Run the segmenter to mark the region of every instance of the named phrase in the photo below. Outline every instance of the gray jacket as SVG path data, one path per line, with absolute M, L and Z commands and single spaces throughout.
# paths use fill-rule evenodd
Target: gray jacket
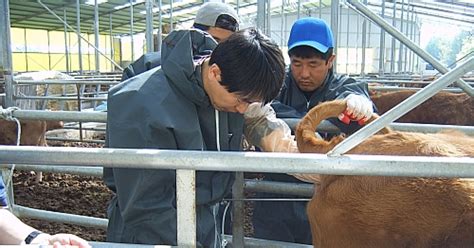
M 154 68 L 129 79 L 111 89 L 108 98 L 107 146 L 115 148 L 146 148 L 188 150 L 218 150 L 216 131 L 216 120 L 218 120 L 220 147 L 220 151 L 240 150 L 243 128 L 243 119 L 240 114 L 219 112 L 215 111 L 203 87 L 200 61 L 211 53 L 216 46 L 215 41 L 207 34 L 198 30 L 179 30 L 173 32 L 163 41 L 162 66 Z M 108 237 L 109 241 L 154 244 L 176 244 L 176 227 L 175 170 L 125 169 L 113 169 L 113 177 L 116 189 L 116 199 L 118 204 L 110 205 L 115 213 L 118 222 L 122 221 L 123 227 L 116 226 L 109 224 L 108 232 L 119 237 Z M 198 223 L 198 242 L 207 247 L 212 246 L 215 228 L 214 216 L 209 214 L 210 206 L 220 201 L 230 192 L 233 181 L 232 173 L 213 171 L 197 172 L 196 180 Z M 110 216 L 112 222 L 115 216 Z

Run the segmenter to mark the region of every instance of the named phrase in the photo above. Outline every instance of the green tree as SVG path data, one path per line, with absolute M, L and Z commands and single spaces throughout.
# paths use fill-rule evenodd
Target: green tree
M 445 56 L 443 59 L 448 66 L 454 67 L 456 63 L 457 59 L 457 57 L 460 53 L 462 49 L 463 45 L 463 43 L 470 34 L 468 31 L 463 31 L 456 35 L 450 43 L 450 45 L 446 52 Z
M 441 40 L 439 37 L 433 37 L 427 44 L 425 50 L 431 55 L 438 60 L 442 59 L 441 58 L 441 52 L 440 48 Z
M 474 33 L 469 33 L 467 37 L 466 36 L 462 43 L 462 46 L 459 53 L 457 54 L 456 58 L 458 61 L 462 59 L 463 57 L 468 56 L 472 56 L 473 53 L 474 55 Z

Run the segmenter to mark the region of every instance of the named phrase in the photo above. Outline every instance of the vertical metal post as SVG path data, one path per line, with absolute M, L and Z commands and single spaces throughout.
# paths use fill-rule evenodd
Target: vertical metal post
M 112 60 L 115 60 L 114 43 L 112 29 L 113 31 L 112 18 L 112 13 L 110 13 L 109 16 L 109 31 L 110 45 L 110 49 L 111 55 L 110 55 Z M 111 71 L 115 71 L 114 65 L 115 64 L 111 63 Z
M 266 17 L 267 29 L 267 33 L 268 37 L 271 37 L 271 0 L 267 0 L 267 4 L 266 8 L 267 12 L 265 13 L 267 13 Z
M 238 201 L 233 201 L 233 217 L 232 236 L 233 234 L 232 241 L 232 247 L 244 247 L 244 229 L 243 231 L 244 223 L 244 202 L 240 200 L 236 200 Z M 234 199 L 244 199 L 244 177 L 243 172 L 235 172 L 235 179 L 232 190 L 232 194 Z
M 48 29 L 47 34 L 47 43 L 48 49 L 47 47 L 48 53 L 48 70 L 52 70 L 51 56 L 50 43 L 50 32 Z
M 130 6 L 130 33 L 131 51 L 131 60 L 133 63 L 134 59 L 134 11 L 133 0 L 129 0 Z
M 322 0 L 319 0 L 319 17 L 321 20 L 322 16 Z
M 417 24 L 413 34 L 415 38 L 414 41 L 415 43 L 419 48 L 420 44 L 420 28 Z M 416 64 L 416 66 L 415 70 L 418 71 L 420 70 L 420 56 L 416 56 L 416 55 L 417 54 L 413 53 L 414 60 Z
M 95 69 L 97 73 L 100 73 L 100 61 L 99 54 L 97 50 L 98 48 L 99 50 L 99 15 L 98 0 L 95 0 L 94 13 L 94 35 L 95 47 L 97 48 L 95 51 Z
M 66 72 L 68 73 L 70 72 L 69 61 L 69 54 L 68 37 L 68 32 L 66 24 L 64 22 L 64 32 L 65 50 L 65 56 L 66 68 Z M 67 12 L 66 8 L 63 9 L 64 15 L 64 21 L 67 22 Z
M 387 32 L 394 36 L 401 42 L 421 57 L 426 61 L 431 64 L 439 71 L 444 74 L 450 71 L 436 59 L 431 55 L 419 47 L 402 33 L 388 23 L 384 20 L 374 13 L 364 5 L 357 1 L 351 1 L 351 5 L 361 12 L 368 18 L 384 28 Z M 464 91 L 471 96 L 474 96 L 474 89 L 467 83 L 463 80 L 459 78 L 455 83 Z
M 350 10 L 351 9 L 347 8 L 347 12 L 346 29 L 346 73 L 349 73 L 349 44 L 350 26 Z
M 407 25 L 406 36 L 411 39 L 411 28 L 413 24 L 412 20 L 413 16 L 412 7 L 410 6 L 408 6 L 408 10 L 410 11 L 406 12 L 409 14 L 408 19 Z M 410 58 L 412 53 L 410 49 L 409 51 L 407 48 L 408 58 L 407 57 L 406 59 L 407 62 L 406 69 L 407 67 L 406 71 L 409 72 L 411 71 L 411 62 L 412 62 L 409 58 Z
M 267 1 L 262 0 L 261 1 L 257 1 L 257 21 L 256 19 L 257 28 L 261 30 L 266 34 L 265 26 L 266 28 L 265 21 L 265 2 Z
M 173 31 L 174 30 L 173 19 L 173 10 L 174 12 L 173 5 L 173 0 L 171 0 L 170 3 L 170 31 Z
M 236 2 L 236 11 L 237 15 L 239 15 L 240 5 L 240 1 L 238 0 Z
M 362 45 L 361 43 L 362 51 L 361 70 L 360 74 L 362 75 L 360 76 L 365 76 L 365 72 L 366 50 L 367 29 L 367 20 L 364 18 L 362 26 Z M 364 0 L 364 4 L 366 4 L 368 0 Z
M 176 172 L 176 189 L 177 201 L 177 241 L 178 247 L 196 247 L 196 196 L 195 171 L 191 170 L 185 170 L 178 169 Z
M 339 13 L 340 4 L 339 6 L 339 0 L 334 0 L 332 1 L 331 2 L 331 24 L 330 24 L 333 35 L 334 47 L 333 51 L 336 55 L 337 53 L 338 41 L 338 37 Z M 335 73 L 337 70 L 337 58 L 335 58 L 333 64 L 333 69 Z
M 99 47 L 100 38 L 99 33 L 99 15 L 98 0 L 95 0 L 94 13 L 94 35 L 95 47 L 98 49 L 95 49 L 95 67 L 96 73 L 100 74 L 100 59 L 98 51 Z M 98 97 L 100 92 L 101 86 L 102 85 L 98 84 L 96 86 L 96 92 L 95 96 Z M 93 106 L 94 110 L 97 105 L 97 101 L 93 101 Z M 92 84 L 91 87 L 92 89 Z
M 396 45 L 396 41 L 395 37 L 392 36 L 391 43 L 390 66 L 390 73 L 393 74 L 394 74 L 395 70 L 395 55 Z M 392 26 L 396 27 L 396 1 L 394 1 L 392 7 L 393 5 L 392 14 Z
M 407 13 L 406 12 L 407 18 L 405 32 L 405 36 L 409 37 L 408 34 L 409 34 L 410 16 L 410 5 L 409 7 L 410 0 L 407 0 L 407 9 L 406 7 Z M 407 73 L 408 60 L 407 55 L 409 50 L 408 49 L 404 49 L 404 72 Z
M 284 36 L 284 29 L 287 27 L 284 27 L 284 12 L 285 0 L 282 0 L 281 3 L 281 9 L 280 16 L 281 20 L 280 24 L 281 32 L 280 43 L 280 47 L 283 47 L 285 43 Z
M 379 58 L 379 75 L 383 75 L 384 74 L 385 60 L 385 32 L 383 28 L 380 28 L 380 39 Z M 385 17 L 385 2 L 386 1 L 382 0 L 382 4 L 381 17 L 383 20 Z
M 157 50 L 160 51 L 161 51 L 162 39 L 162 30 L 163 25 L 162 16 L 162 0 L 158 0 L 159 14 L 159 28 L 157 34 Z
M 29 71 L 28 54 L 28 47 L 27 36 L 27 32 L 26 28 L 22 30 L 25 32 L 23 32 L 24 44 L 25 61 L 26 71 Z
M 301 0 L 297 0 L 297 19 L 300 19 L 301 11 Z
M 358 49 L 359 47 L 359 43 L 360 25 L 360 15 L 356 14 L 356 20 L 357 24 L 356 29 L 356 34 L 355 51 L 355 57 L 356 55 L 355 62 L 355 73 L 359 72 L 358 71 L 359 59 L 359 53 Z
M 409 36 L 412 41 L 414 41 L 414 37 L 413 35 L 415 23 L 414 22 L 415 13 L 414 6 L 412 6 L 411 9 L 410 27 Z M 413 66 L 414 62 L 413 57 L 414 52 L 410 50 L 409 57 L 408 59 L 409 63 L 408 70 L 411 72 L 413 72 Z
M 86 51 L 87 59 L 87 70 L 91 71 L 92 69 L 91 65 L 91 61 L 90 44 L 90 34 L 87 34 L 87 47 Z
M 153 52 L 154 48 L 153 35 L 153 10 L 152 12 L 153 6 L 153 0 L 146 0 L 145 6 L 146 10 L 146 30 L 145 34 L 146 38 L 146 53 Z
M 80 0 L 76 0 L 76 30 L 78 46 L 79 72 L 82 76 L 83 72 L 82 55 L 81 43 L 81 39 L 80 14 Z
M 0 0 L 0 13 L 4 13 L 0 17 L 0 33 L 3 34 L 3 38 L 0 41 L 0 77 L 4 76 L 5 82 L 5 91 L 6 95 L 5 102 L 5 107 L 10 107 L 15 106 L 13 95 L 14 91 L 13 83 L 12 58 L 11 44 L 10 23 L 9 0 Z
M 402 62 L 403 64 L 402 56 L 404 48 L 404 44 L 403 45 L 400 41 L 400 44 L 398 58 L 398 72 L 401 73 L 403 69 L 402 68 Z M 400 27 L 400 32 L 403 33 L 404 23 L 404 14 L 405 0 L 402 0 L 401 7 Z

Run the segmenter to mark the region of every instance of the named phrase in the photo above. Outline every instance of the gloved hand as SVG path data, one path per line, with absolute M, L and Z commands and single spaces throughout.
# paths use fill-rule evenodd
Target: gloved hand
M 272 107 L 268 105 L 263 105 L 260 103 L 251 103 L 244 114 L 245 124 L 244 133 L 249 143 L 261 148 L 264 152 L 282 152 L 297 153 L 298 150 L 295 138 L 291 134 L 291 130 L 287 124 L 283 120 L 276 118 L 276 115 Z M 320 182 L 320 178 L 318 174 L 303 174 L 298 173 L 294 174 L 288 174 L 302 181 L 317 184 Z
M 249 105 L 244 115 L 245 122 L 244 133 L 247 140 L 250 144 L 258 147 L 267 152 L 298 152 L 296 142 L 294 138 L 291 134 L 291 131 L 289 127 L 283 120 L 276 118 L 276 115 L 273 109 L 270 105 L 263 105 L 257 102 Z
M 373 114 L 373 106 L 371 101 L 367 97 L 360 95 L 354 94 L 350 94 L 344 99 L 347 103 L 347 107 L 343 114 L 338 115 L 339 120 L 349 125 L 350 120 L 359 121 L 357 122 L 361 125 L 370 119 Z

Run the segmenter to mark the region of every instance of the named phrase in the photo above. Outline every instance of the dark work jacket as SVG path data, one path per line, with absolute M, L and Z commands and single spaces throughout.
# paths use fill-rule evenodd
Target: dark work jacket
M 243 116 L 237 113 L 216 112 L 204 90 L 201 74 L 201 61 L 218 45 L 209 35 L 199 30 L 179 30 L 171 32 L 163 42 L 162 65 L 128 79 L 111 89 L 108 96 L 107 146 L 114 148 L 149 148 L 182 150 L 217 151 L 216 122 L 216 115 L 219 122 L 220 151 L 240 150 L 243 130 Z M 130 169 L 114 168 L 113 175 L 116 191 L 115 201 L 110 204 L 108 235 L 108 241 L 149 244 L 176 244 L 176 189 L 175 170 Z M 207 248 L 213 245 L 215 226 L 210 206 L 220 201 L 230 192 L 233 181 L 233 173 L 216 171 L 206 171 L 196 173 L 196 204 L 198 232 L 197 237 L 199 243 Z
M 312 94 L 308 102 L 304 94 L 298 87 L 290 69 L 288 69 L 283 87 L 278 97 L 273 101 L 272 106 L 274 109 L 278 118 L 301 118 L 313 107 L 322 102 L 338 99 L 343 99 L 348 95 L 354 93 L 354 94 L 363 95 L 370 99 L 368 93 L 368 87 L 366 83 L 356 81 L 356 80 L 345 75 L 336 75 L 330 70 L 322 86 L 312 93 Z M 344 124 L 336 118 L 333 118 L 328 120 L 340 129 L 342 133 L 351 134 L 361 127 L 356 122 L 352 122 L 348 125 Z
M 312 240 L 308 218 L 305 211 L 307 202 L 303 201 L 256 201 L 254 205 L 254 211 L 252 219 L 255 237 L 260 238 L 299 243 L 311 244 Z M 298 87 L 290 70 L 288 70 L 282 90 L 279 95 L 271 104 L 274 109 L 278 118 L 301 118 L 313 107 L 321 102 L 344 98 L 351 93 L 368 96 L 368 90 L 367 85 L 346 76 L 336 75 L 330 70 L 322 86 L 315 91 L 310 97 L 308 101 L 304 94 Z M 291 176 L 281 173 L 263 173 L 265 181 L 289 182 L 304 183 Z M 361 127 L 354 121 L 349 125 L 344 124 L 336 118 L 333 118 L 328 120 L 335 125 L 343 132 L 349 134 Z M 258 193 L 256 197 L 267 198 L 307 198 L 289 195 L 265 193 Z
M 161 65 L 161 52 L 151 52 L 143 55 L 138 59 L 132 63 L 126 68 L 124 70 L 122 74 L 122 78 L 121 81 L 124 81 L 129 78 L 133 77 L 151 69 L 157 67 Z
M 343 99 L 350 94 L 357 94 L 367 96 L 369 100 L 368 87 L 366 83 L 356 81 L 356 80 L 345 75 L 336 75 L 330 69 L 322 86 L 313 92 L 308 101 L 304 94 L 298 87 L 290 69 L 288 69 L 286 75 L 285 81 L 279 96 L 272 102 L 272 106 L 274 109 L 278 118 L 301 118 L 313 107 L 324 101 L 329 101 L 337 99 Z M 340 129 L 342 133 L 351 134 L 361 127 L 357 122 L 352 122 L 348 125 L 335 118 L 330 118 L 329 121 Z M 298 180 L 286 175 L 281 174 L 287 181 L 302 182 Z M 270 174 L 274 177 L 281 178 L 275 174 Z

